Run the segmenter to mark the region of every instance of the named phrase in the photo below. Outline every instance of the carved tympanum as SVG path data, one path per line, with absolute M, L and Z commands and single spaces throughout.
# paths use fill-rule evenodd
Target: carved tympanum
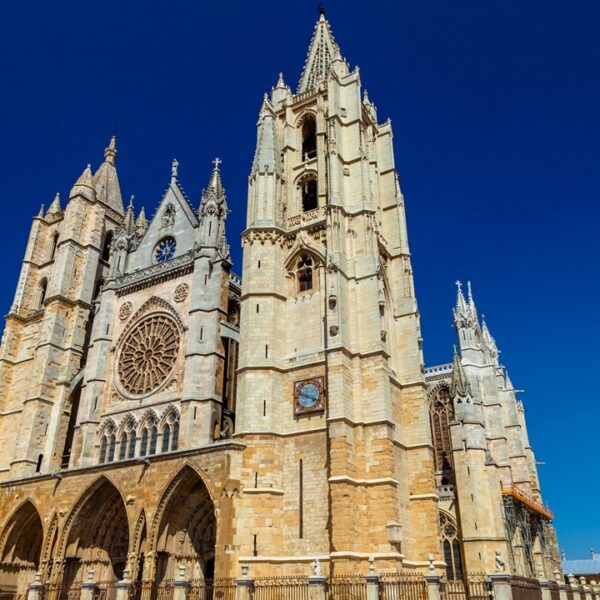
M 175 365 L 180 343 L 180 336 L 178 327 L 174 320 L 166 315 L 162 314 L 148 317 L 135 326 L 124 341 L 119 357 L 118 372 L 120 381 L 123 388 L 132 395 L 145 395 L 155 390 L 163 384 L 171 373 Z

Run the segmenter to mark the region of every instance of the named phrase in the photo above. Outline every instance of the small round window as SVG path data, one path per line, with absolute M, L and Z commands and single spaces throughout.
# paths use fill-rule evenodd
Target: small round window
M 160 263 L 165 262 L 173 258 L 175 253 L 176 247 L 176 240 L 172 237 L 166 237 L 161 240 L 156 246 L 154 252 L 154 259 L 156 263 Z

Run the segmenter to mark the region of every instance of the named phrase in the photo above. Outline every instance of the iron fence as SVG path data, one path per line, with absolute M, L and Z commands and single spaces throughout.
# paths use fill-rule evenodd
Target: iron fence
M 253 600 L 309 600 L 309 585 L 308 581 L 305 577 L 293 576 L 280 576 L 282 577 L 260 578 L 254 579 L 253 583 L 252 594 Z
M 422 575 L 418 575 L 403 573 L 383 573 L 380 578 L 380 596 L 381 600 L 427 600 L 427 589 L 425 580 Z
M 447 580 L 442 583 L 441 592 L 443 600 L 490 600 L 492 596 L 491 585 L 491 581 L 487 581 L 486 575 L 482 573 L 467 574 L 466 579 Z
M 551 600 L 560 600 L 560 593 L 558 584 L 554 581 L 550 581 L 548 588 L 549 586 Z
M 328 590 L 328 597 L 332 600 L 366 600 L 367 596 L 367 590 L 365 576 L 357 576 L 341 575 L 331 577 L 329 581 Z
M 511 576 L 511 585 L 513 600 L 542 600 L 542 595 L 540 583 L 538 580 L 517 576 Z
M 236 590 L 236 584 L 235 579 L 225 578 L 217 578 L 213 579 L 199 579 L 191 580 L 188 591 L 188 600 L 235 600 Z

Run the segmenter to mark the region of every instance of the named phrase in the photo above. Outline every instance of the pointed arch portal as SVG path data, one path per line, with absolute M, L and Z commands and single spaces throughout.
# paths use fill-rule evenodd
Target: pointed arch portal
M 122 579 L 127 560 L 129 544 L 129 529 L 126 508 L 121 495 L 114 485 L 107 479 L 101 478 L 88 492 L 74 518 L 68 534 L 65 552 L 65 568 L 63 576 L 64 587 L 67 588 L 84 580 L 88 570 L 94 570 L 96 582 L 110 582 Z
M 157 547 L 156 582 L 176 578 L 178 565 L 185 565 L 188 576 L 193 580 L 212 578 L 214 574 L 214 562 L 217 524 L 213 502 L 205 484 L 199 475 L 191 468 L 185 466 L 164 495 L 166 501 L 158 530 Z
M 39 568 L 43 534 L 42 522 L 36 508 L 30 501 L 25 501 L 9 520 L 1 539 L 0 570 L 0 589 L 7 591 L 15 591 L 18 595 L 27 593 L 27 584 L 33 581 L 35 573 Z

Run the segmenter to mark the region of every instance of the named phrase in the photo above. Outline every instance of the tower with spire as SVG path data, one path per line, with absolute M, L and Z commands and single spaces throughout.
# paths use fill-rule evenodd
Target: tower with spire
M 87 166 L 74 184 L 63 209 L 58 193 L 45 213 L 43 209 L 34 219 L 14 300 L 8 316 L 0 365 L 0 401 L 4 431 L 19 431 L 18 443 L 2 454 L 2 471 L 10 476 L 45 472 L 58 469 L 68 461 L 68 425 L 71 414 L 77 410 L 77 394 L 70 385 L 86 363 L 90 326 L 93 319 L 95 292 L 109 274 L 113 234 L 123 221 L 124 214 L 115 162 L 117 151 L 114 136 L 104 152 L 104 160 L 95 173 Z
M 462 284 L 457 281 L 457 295 L 453 315 L 458 344 L 451 364 L 426 369 L 430 403 L 430 419 L 436 456 L 446 453 L 453 457 L 446 468 L 436 460 L 436 475 L 442 517 L 447 527 L 457 533 L 452 539 L 441 539 L 447 545 L 447 576 L 452 579 L 465 568 L 474 571 L 491 569 L 496 551 L 509 558 L 511 572 L 533 576 L 541 569 L 549 579 L 558 565 L 550 511 L 543 505 L 534 453 L 529 441 L 523 407 L 504 367 L 499 362 L 499 350 L 484 317 L 479 318 L 470 283 L 465 297 Z M 446 419 L 442 422 L 439 418 L 441 403 Z M 454 539 L 460 546 L 460 552 L 453 550 Z
M 430 554 L 441 561 L 437 539 L 436 497 L 432 478 L 419 475 L 432 470 L 430 428 L 422 426 L 428 409 L 422 373 L 419 321 L 413 283 L 402 194 L 397 181 L 390 122 L 379 123 L 375 106 L 362 92 L 359 72 L 344 59 L 324 14 L 319 15 L 295 94 L 280 73 L 273 90 L 264 96 L 258 118 L 257 143 L 249 179 L 247 227 L 242 236 L 244 255 L 242 309 L 243 334 L 240 346 L 236 436 L 257 449 L 245 466 L 249 485 L 254 477 L 263 491 L 264 503 L 248 502 L 242 514 L 254 514 L 273 526 L 253 525 L 252 536 L 242 539 L 241 558 L 251 557 L 255 538 L 259 556 L 282 556 L 290 564 L 309 554 L 324 556 L 332 572 L 358 568 L 370 555 L 390 565 L 415 564 Z M 270 489 L 311 490 L 302 502 L 271 495 Z

